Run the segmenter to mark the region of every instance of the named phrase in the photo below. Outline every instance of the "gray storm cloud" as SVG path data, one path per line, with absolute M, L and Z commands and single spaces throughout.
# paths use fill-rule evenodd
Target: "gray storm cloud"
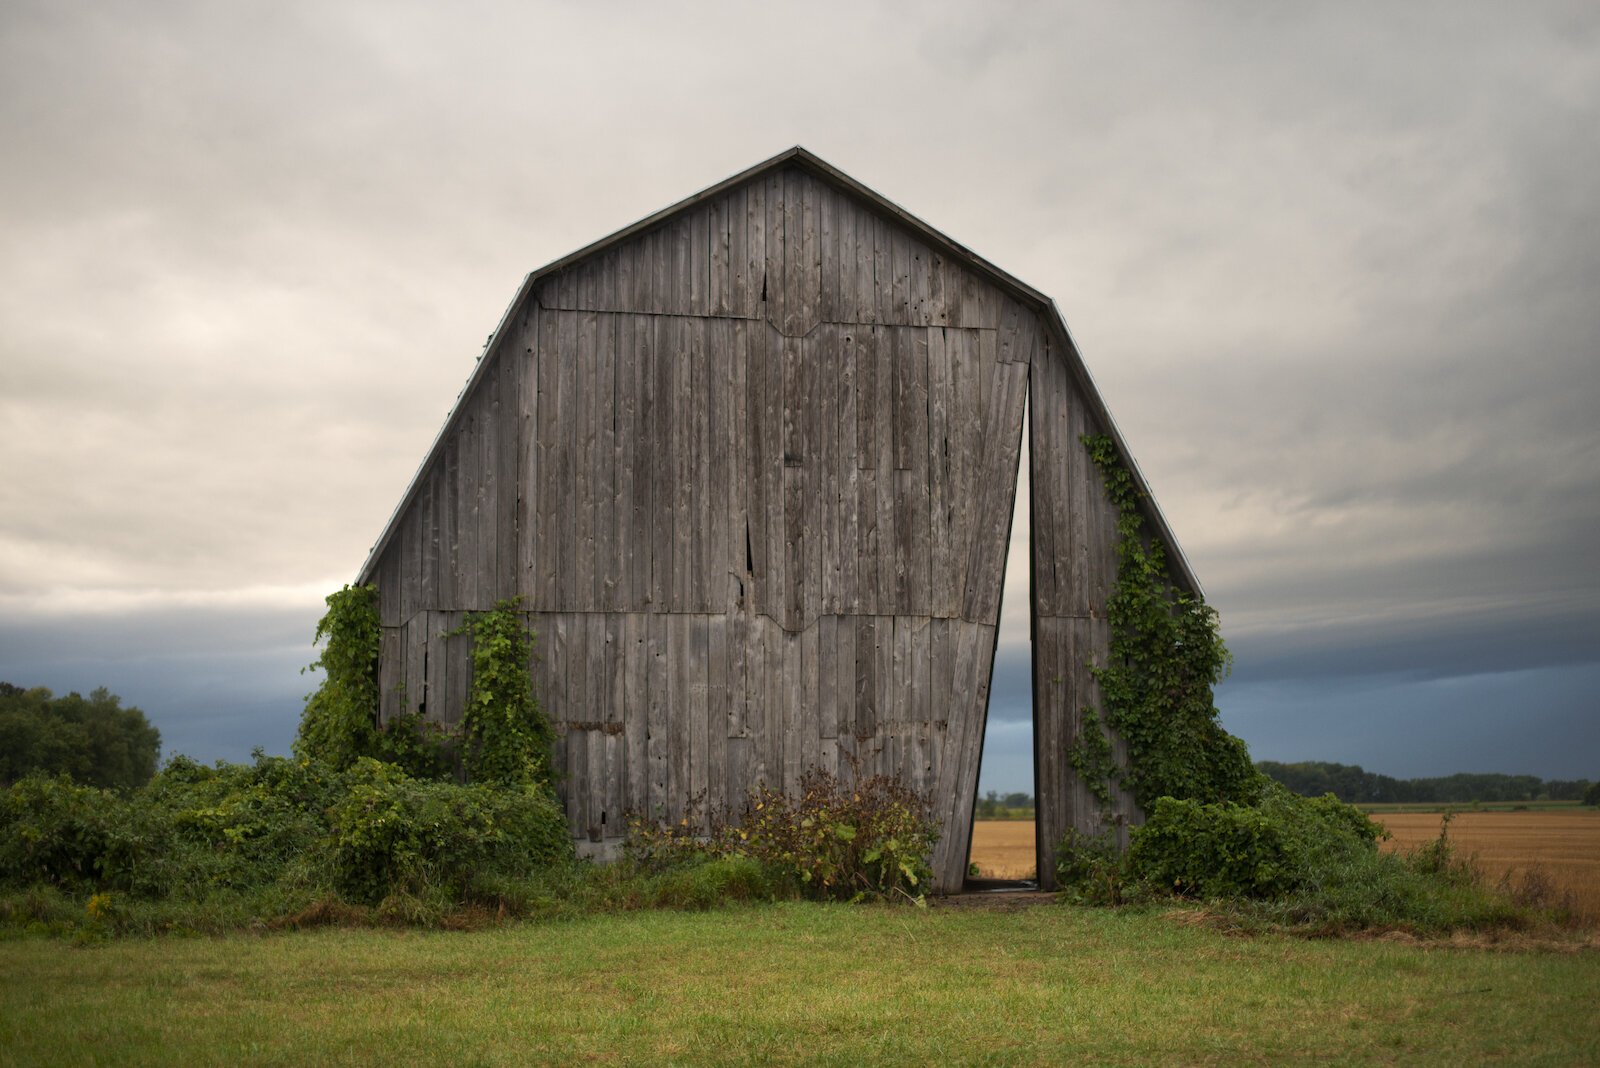
M 83 663 L 123 670 L 107 628 L 140 626 L 181 646 L 206 625 L 188 605 L 315 620 L 317 593 L 351 577 L 396 501 L 523 273 L 797 141 L 1056 298 L 1241 655 L 1237 680 L 1453 678 L 1600 663 L 1600 311 L 1600 194 L 1600 21 L 1589 4 L 989 5 L 814 4 L 802 18 L 779 6 L 304 4 L 22 4 L 0 11 L 0 278 L 0 602 L 13 620 L 81 638 Z M 14 674 L 55 660 L 8 628 L 0 660 Z M 1313 716 L 1282 690 L 1274 738 Z M 1026 616 L 1003 640 L 1004 664 L 1025 664 Z M 1016 720 L 1027 699 L 997 680 L 997 716 Z M 262 639 L 244 626 L 225 655 L 249 656 Z M 1007 584 L 1013 623 L 1027 588 L 1020 571 Z M 228 691 L 242 704 L 273 688 L 262 682 Z M 160 724 L 159 686 L 141 700 Z

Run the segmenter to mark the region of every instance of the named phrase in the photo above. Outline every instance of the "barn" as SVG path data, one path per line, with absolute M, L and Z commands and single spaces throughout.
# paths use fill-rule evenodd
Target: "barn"
M 1039 870 L 1049 884 L 1052 848 L 1065 831 L 1139 818 L 1127 795 L 1108 817 L 1065 759 L 1084 709 L 1099 702 L 1088 666 L 1107 655 L 1106 597 L 1115 577 L 1115 517 L 1080 435 L 1106 432 L 1129 457 L 1054 302 L 798 146 L 527 275 L 358 577 L 380 590 L 382 716 L 416 711 L 445 724 L 460 720 L 472 669 L 462 615 L 517 596 L 536 635 L 535 693 L 556 726 L 559 788 L 575 837 L 601 853 L 621 841 L 630 811 L 680 820 L 739 801 L 755 783 L 791 788 L 813 764 L 844 774 L 894 773 L 932 797 L 943 832 L 934 860 L 936 890 L 958 890 L 965 878 L 1026 405 L 1030 404 L 1031 613 Z M 1146 522 L 1167 543 L 1177 583 L 1198 587 L 1149 494 Z

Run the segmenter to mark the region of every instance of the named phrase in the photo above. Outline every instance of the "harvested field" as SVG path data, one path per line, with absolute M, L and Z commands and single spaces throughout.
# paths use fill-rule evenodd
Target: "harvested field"
M 1457 813 L 1448 832 L 1460 856 L 1472 857 L 1492 883 L 1508 875 L 1515 886 L 1534 868 L 1551 881 L 1557 893 L 1570 894 L 1575 909 L 1592 922 L 1600 922 L 1600 814 L 1591 809 Z M 995 878 L 1032 878 L 1035 874 L 1035 824 L 1030 821 L 977 821 L 974 825 L 971 857 L 983 876 Z M 1382 847 L 1391 850 L 1414 848 L 1437 837 L 1442 816 L 1437 811 L 1430 813 L 1400 812 L 1373 815 L 1395 836 Z
M 1004 879 L 1030 879 L 1036 877 L 1035 825 L 1034 821 L 1008 820 L 975 820 L 969 862 L 977 864 L 982 877 Z
M 1472 857 L 1491 882 L 1509 876 L 1513 886 L 1519 885 L 1530 870 L 1537 870 L 1553 884 L 1556 892 L 1570 894 L 1576 910 L 1592 922 L 1600 920 L 1600 814 L 1592 809 L 1560 811 L 1490 812 L 1459 812 L 1449 824 L 1448 836 L 1459 856 Z M 1387 850 L 1411 849 L 1437 838 L 1441 824 L 1441 813 L 1376 813 L 1373 818 L 1384 825 L 1394 837 L 1382 845 Z

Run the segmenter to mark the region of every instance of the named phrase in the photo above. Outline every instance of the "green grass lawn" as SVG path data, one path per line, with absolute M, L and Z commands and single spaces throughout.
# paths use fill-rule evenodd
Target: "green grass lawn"
M 1279 937 L 1236 938 L 1153 914 L 1044 906 L 1014 913 L 794 904 L 705 913 L 644 912 L 473 933 L 349 930 L 199 939 L 128 940 L 81 947 L 34 937 L 0 942 L 0 1064 L 389 1064 L 670 1063 L 971 1064 L 1393 1061 L 1469 1064 L 1491 1059 L 1567 1064 L 1600 1062 L 1600 952 L 1479 949 L 1378 941 L 1310 941 Z

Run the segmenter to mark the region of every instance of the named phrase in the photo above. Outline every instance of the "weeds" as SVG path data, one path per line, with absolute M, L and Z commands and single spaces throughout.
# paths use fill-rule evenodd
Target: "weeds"
M 1573 912 L 1570 902 L 1556 899 L 1549 880 L 1528 872 L 1519 884 L 1506 879 L 1497 888 L 1488 885 L 1471 859 L 1460 857 L 1450 839 L 1448 813 L 1437 838 L 1407 853 L 1380 853 L 1375 846 L 1379 829 L 1354 809 L 1331 798 L 1304 799 L 1273 786 L 1257 806 L 1209 805 L 1160 799 L 1145 825 L 1134 830 L 1130 850 L 1120 853 L 1110 837 L 1068 836 L 1057 858 L 1064 899 L 1083 904 L 1112 905 L 1183 898 L 1203 902 L 1212 920 L 1239 930 L 1275 929 L 1315 936 L 1393 930 L 1432 935 L 1461 931 L 1522 930 L 1541 925 L 1570 925 Z
M 648 869 L 664 870 L 688 858 L 750 858 L 794 884 L 804 896 L 824 900 L 856 900 L 867 897 L 921 901 L 922 889 L 930 875 L 929 858 L 938 835 L 927 798 L 893 777 L 872 776 L 847 789 L 833 773 L 814 767 L 803 774 L 798 798 L 764 786 L 754 791 L 735 821 L 720 813 L 711 813 L 701 834 L 698 820 L 683 819 L 678 825 L 632 819 L 627 850 L 632 861 Z

